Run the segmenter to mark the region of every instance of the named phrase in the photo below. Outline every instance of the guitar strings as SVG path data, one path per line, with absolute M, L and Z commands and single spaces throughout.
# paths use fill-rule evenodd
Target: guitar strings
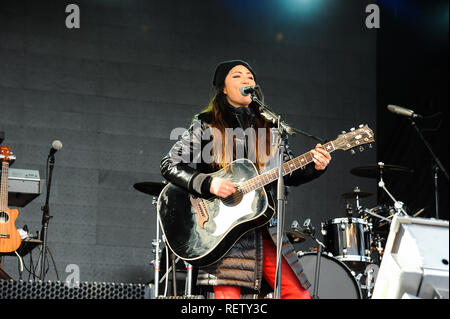
M 262 178 L 260 177 L 264 175 L 259 175 L 249 180 L 244 184 L 239 186 L 237 186 L 237 191 L 231 195 L 225 198 L 220 198 L 219 196 L 215 196 L 211 199 L 203 199 L 203 201 L 207 203 L 211 203 L 215 201 L 217 199 L 219 199 L 226 204 L 232 204 L 235 200 L 241 196 L 240 194 L 245 195 L 246 192 L 242 189 L 245 188 L 250 187 L 251 190 L 252 185 L 248 185 L 249 184 L 253 184 L 253 185 L 258 184 L 261 182 L 259 181 L 253 181 L 252 183 L 252 179 L 257 178 Z M 278 176 L 278 168 L 274 168 L 264 173 L 268 175 L 275 174 L 275 172 Z M 284 167 L 283 172 L 289 173 L 286 168 L 285 169 Z M 262 186 L 256 188 L 255 190 L 265 186 L 265 184 L 260 185 Z M 289 168 L 289 165 L 287 165 L 287 168 Z M 288 163 L 284 163 L 285 165 Z

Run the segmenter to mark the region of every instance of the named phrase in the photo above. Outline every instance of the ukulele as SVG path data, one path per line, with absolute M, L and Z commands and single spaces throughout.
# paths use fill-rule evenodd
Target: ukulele
M 9 162 L 16 158 L 11 153 L 9 146 L 0 146 L 0 159 L 2 163 L 1 188 L 0 193 L 0 253 L 6 253 L 16 251 L 20 246 L 22 241 L 19 233 L 15 226 L 15 222 L 19 214 L 18 209 L 12 209 L 8 208 L 8 176 Z

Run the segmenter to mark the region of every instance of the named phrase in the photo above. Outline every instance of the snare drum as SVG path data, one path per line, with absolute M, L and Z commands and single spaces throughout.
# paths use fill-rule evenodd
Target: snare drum
M 372 224 L 363 219 L 357 218 L 346 217 L 333 219 L 322 225 L 322 233 L 324 237 L 324 243 L 328 252 L 332 253 L 334 257 L 346 263 L 351 268 L 355 268 L 364 267 L 365 263 L 371 263 L 370 248 Z

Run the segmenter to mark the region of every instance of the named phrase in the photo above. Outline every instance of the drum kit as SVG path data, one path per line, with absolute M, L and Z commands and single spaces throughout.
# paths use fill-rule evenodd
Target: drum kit
M 292 226 L 293 231 L 287 232 L 288 238 L 293 243 L 303 242 L 308 236 L 312 238 L 318 243 L 318 247 L 309 252 L 300 251 L 297 253 L 306 275 L 310 280 L 312 287 L 310 291 L 313 297 L 324 299 L 367 299 L 371 298 L 377 275 L 383 256 L 383 250 L 389 233 L 391 220 L 396 215 L 407 215 L 407 209 L 402 202 L 397 201 L 385 187 L 383 177 L 396 177 L 400 174 L 412 174 L 413 170 L 398 165 L 386 165 L 381 162 L 376 165 L 353 168 L 350 172 L 354 175 L 361 177 L 374 178 L 378 179 L 378 186 L 384 190 L 393 201 L 394 205 L 382 204 L 368 209 L 362 205 L 362 199 L 372 196 L 372 193 L 361 191 L 357 186 L 351 191 L 341 195 L 347 202 L 345 216 L 331 219 L 321 223 L 321 232 L 323 239 L 323 244 L 314 235 L 314 231 Z M 356 204 L 356 211 L 348 201 L 354 200 Z M 412 216 L 417 216 L 425 210 L 421 209 Z M 321 258 L 317 258 L 320 254 Z
M 318 247 L 309 251 L 301 251 L 297 253 L 306 275 L 311 283 L 310 293 L 313 298 L 328 299 L 366 299 L 371 298 L 388 233 L 391 221 L 394 215 L 407 215 L 405 206 L 391 195 L 386 188 L 382 177 L 391 177 L 400 174 L 411 174 L 413 170 L 398 165 L 386 165 L 381 162 L 376 165 L 353 168 L 350 172 L 359 177 L 375 178 L 379 180 L 378 186 L 384 189 L 393 201 L 394 205 L 381 204 L 369 209 L 361 204 L 362 199 L 372 196 L 372 193 L 361 191 L 357 186 L 351 191 L 341 195 L 347 202 L 345 216 L 331 219 L 321 223 L 322 243 L 317 237 L 309 219 L 302 227 L 298 227 L 298 222 L 294 221 L 291 230 L 285 232 L 291 243 L 300 243 L 310 237 L 317 242 Z M 161 244 L 159 228 L 159 219 L 156 226 L 157 234 L 153 242 L 155 258 L 152 262 L 155 269 L 154 294 L 157 299 L 160 295 L 158 286 L 166 278 L 178 259 L 172 258 L 172 265 L 161 279 L 159 275 Z M 155 182 L 142 182 L 134 184 L 134 188 L 143 193 L 154 196 L 152 204 L 156 206 L 156 199 L 166 184 Z M 192 291 L 192 266 L 185 263 L 187 271 L 185 289 L 185 296 L 191 296 Z M 350 200 L 356 201 L 356 210 L 349 204 Z M 423 209 L 413 215 L 419 215 Z M 174 286 L 176 280 L 173 275 Z

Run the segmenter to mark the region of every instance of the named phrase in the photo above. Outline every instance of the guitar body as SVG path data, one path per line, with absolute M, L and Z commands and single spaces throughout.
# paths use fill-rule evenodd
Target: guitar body
M 268 204 L 268 198 L 264 186 L 243 195 L 238 191 L 225 200 L 215 196 L 209 199 L 195 198 L 196 202 L 200 201 L 208 216 L 205 222 L 199 221 L 198 211 L 193 207 L 193 196 L 185 190 L 173 184 L 168 184 L 161 192 L 158 199 L 158 213 L 162 230 L 166 238 L 166 242 L 173 253 L 190 264 L 199 267 L 211 264 L 223 257 L 239 238 L 252 229 L 262 226 L 270 221 L 274 213 Z M 233 162 L 225 168 L 209 175 L 228 179 L 237 185 L 258 175 L 256 168 L 250 160 L 241 159 Z
M 15 226 L 15 222 L 19 214 L 18 209 L 12 209 L 8 208 L 7 210 L 0 212 L 0 253 L 5 253 L 12 252 L 16 250 L 20 247 L 21 243 L 21 238 L 19 233 Z

